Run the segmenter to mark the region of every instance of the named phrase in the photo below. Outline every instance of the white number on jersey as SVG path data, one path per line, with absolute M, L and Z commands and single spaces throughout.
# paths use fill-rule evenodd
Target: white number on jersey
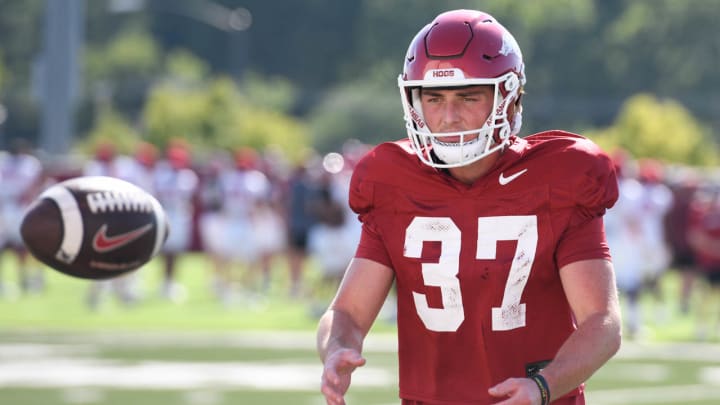
M 415 307 L 420 318 L 429 330 L 441 332 L 456 331 L 464 321 L 464 313 L 461 288 L 458 277 L 461 242 L 461 231 L 449 217 L 415 217 L 406 230 L 404 256 L 411 258 L 420 258 L 424 241 L 437 241 L 441 243 L 441 253 L 437 263 L 422 263 L 422 274 L 425 285 L 440 288 L 443 308 L 429 308 L 425 294 L 413 292 Z M 520 302 L 535 256 L 538 236 L 537 227 L 537 220 L 535 216 L 498 216 L 478 218 L 478 236 L 476 254 L 476 259 L 487 260 L 496 259 L 496 250 L 497 242 L 503 240 L 517 240 L 517 246 L 506 283 L 501 306 L 492 308 L 492 329 L 499 331 L 509 330 L 525 326 L 526 314 L 525 304 Z

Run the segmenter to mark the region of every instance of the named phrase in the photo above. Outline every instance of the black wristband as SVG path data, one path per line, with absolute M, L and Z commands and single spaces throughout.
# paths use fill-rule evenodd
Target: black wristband
M 541 405 L 550 405 L 550 392 L 548 384 L 546 380 L 540 373 L 532 375 L 530 378 L 537 384 L 541 395 Z

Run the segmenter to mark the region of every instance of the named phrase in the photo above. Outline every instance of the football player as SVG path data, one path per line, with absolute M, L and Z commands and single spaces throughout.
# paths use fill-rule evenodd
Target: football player
M 399 394 L 404 404 L 584 404 L 584 382 L 618 351 L 621 340 L 621 323 L 613 269 L 603 229 L 603 213 L 617 200 L 617 183 L 611 159 L 585 137 L 562 131 L 549 131 L 519 138 L 525 73 L 521 52 L 513 36 L 492 16 L 479 11 L 457 10 L 441 14 L 420 30 L 409 46 L 399 84 L 409 140 L 379 144 L 356 165 L 350 188 L 350 204 L 363 224 L 361 241 L 332 303 L 319 322 L 317 344 L 324 367 L 320 388 L 328 404 L 344 404 L 353 371 L 367 362 L 362 355 L 363 342 L 395 280 L 396 285 L 399 361 Z
M 28 205 L 39 193 L 42 189 L 46 180 L 42 163 L 34 154 L 31 145 L 21 138 L 17 138 L 12 141 L 10 150 L 6 153 L 0 154 L 0 183 L 4 189 L 0 197 L 0 253 L 7 252 L 13 253 L 17 260 L 17 269 L 20 288 L 23 293 L 42 290 L 44 283 L 42 269 L 28 252 L 23 242 L 20 231 L 20 227 L 24 212 Z M 4 292 L 3 280 L 0 276 L 0 297 Z M 4 291 L 8 294 L 13 291 Z
M 218 192 L 221 203 L 218 212 L 206 218 L 203 223 L 206 244 L 215 264 L 216 290 L 219 296 L 226 304 L 231 302 L 239 287 L 247 298 L 253 298 L 256 292 L 266 293 L 270 286 L 270 269 L 272 254 L 281 250 L 285 238 L 282 232 L 284 228 L 280 217 L 269 205 L 272 186 L 268 178 L 259 168 L 260 157 L 255 150 L 244 147 L 234 152 L 234 167 L 223 167 L 218 174 Z M 262 277 L 258 287 L 256 275 Z M 258 267 L 262 274 L 254 274 Z M 240 265 L 241 269 L 235 269 L 236 265 Z
M 689 167 L 676 167 L 671 172 L 669 185 L 673 196 L 673 203 L 664 221 L 664 232 L 671 250 L 672 260 L 669 267 L 680 273 L 681 277 L 680 298 L 680 310 L 682 314 L 689 314 L 691 300 L 699 270 L 691 247 L 687 237 L 689 222 L 689 209 L 700 182 L 699 172 Z
M 623 302 L 624 326 L 625 336 L 634 339 L 638 337 L 642 324 L 642 314 L 640 301 L 644 279 L 644 269 L 646 265 L 644 255 L 646 243 L 643 225 L 644 213 L 644 187 L 637 178 L 637 161 L 625 156 L 622 162 L 616 160 L 616 173 L 618 180 L 619 195 L 617 201 L 604 217 L 606 238 L 612 253 L 616 282 L 620 296 L 624 298 Z
M 700 340 L 716 339 L 720 333 L 720 320 L 717 316 L 717 309 L 720 304 L 720 187 L 716 179 L 702 186 L 694 193 L 690 204 L 688 217 L 688 242 L 694 253 L 696 262 L 705 281 L 699 295 L 696 317 L 696 338 Z
M 100 139 L 94 147 L 92 158 L 85 163 L 81 173 L 85 176 L 105 176 L 119 178 L 137 185 L 148 191 L 153 192 L 144 183 L 149 176 L 150 171 L 140 171 L 140 161 L 118 152 L 116 144 L 108 139 Z M 131 272 L 120 276 L 104 280 L 94 280 L 90 282 L 86 300 L 89 309 L 98 311 L 105 295 L 112 292 L 123 305 L 132 305 L 138 302 L 140 298 L 140 280 L 138 272 Z
M 190 149 L 183 141 L 173 139 L 166 148 L 164 158 L 156 163 L 153 173 L 153 189 L 158 200 L 166 212 L 171 230 L 162 249 L 162 255 L 164 260 L 163 279 L 160 293 L 162 297 L 176 303 L 184 301 L 187 297 L 187 290 L 178 282 L 177 269 L 177 261 L 181 256 L 190 251 L 192 243 L 193 229 L 194 201 L 199 184 L 199 177 L 191 165 L 192 161 Z

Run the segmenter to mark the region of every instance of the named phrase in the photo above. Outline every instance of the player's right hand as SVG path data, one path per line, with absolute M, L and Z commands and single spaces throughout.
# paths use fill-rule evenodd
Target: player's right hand
M 491 396 L 504 399 L 500 402 L 495 402 L 496 405 L 534 405 L 542 403 L 541 395 L 537 385 L 534 381 L 528 378 L 510 378 L 490 388 L 488 391 Z
M 327 356 L 324 363 L 324 369 L 322 377 L 321 392 L 325 397 L 327 405 L 345 405 L 344 396 L 348 389 L 351 381 L 351 374 L 356 368 L 364 365 L 366 361 L 356 349 L 340 349 Z

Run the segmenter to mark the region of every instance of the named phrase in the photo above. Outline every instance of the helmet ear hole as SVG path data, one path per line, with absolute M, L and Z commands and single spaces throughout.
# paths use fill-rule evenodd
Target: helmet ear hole
M 519 87 L 519 80 L 517 76 L 516 75 L 512 75 L 508 77 L 508 78 L 505 82 L 504 86 L 506 91 L 510 92 L 515 90 L 515 89 Z
M 510 127 L 507 125 L 505 125 L 500 128 L 499 128 L 498 132 L 501 139 L 505 139 L 505 138 L 509 137 L 510 133 Z

